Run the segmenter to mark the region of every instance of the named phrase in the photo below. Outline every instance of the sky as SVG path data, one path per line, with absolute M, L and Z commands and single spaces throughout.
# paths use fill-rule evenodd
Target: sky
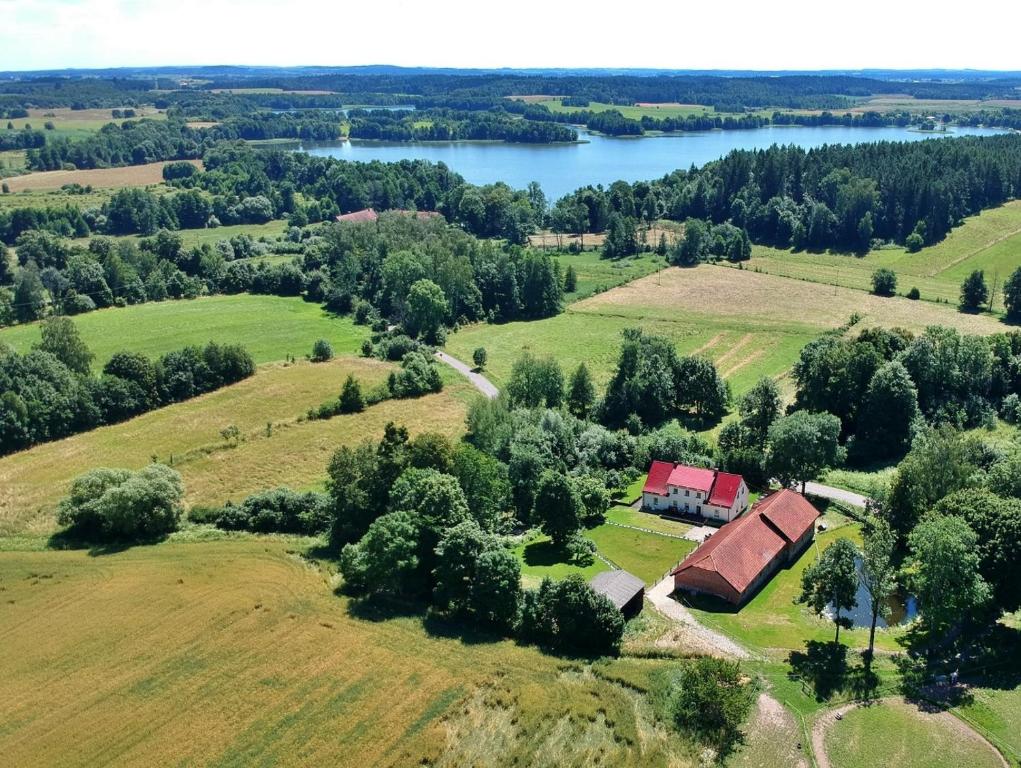
M 489 3 L 484 0 L 378 0 L 372 3 L 335 0 L 0 0 L 0 70 L 220 64 L 257 65 L 348 65 L 381 64 L 448 67 L 634 67 L 694 69 L 793 69 L 924 68 L 1021 69 L 1021 53 L 1016 36 L 1021 16 L 1021 1 L 983 0 L 945 5 L 939 0 L 858 0 L 838 3 L 822 0 L 714 1 L 652 0 L 636 3 L 535 0 Z

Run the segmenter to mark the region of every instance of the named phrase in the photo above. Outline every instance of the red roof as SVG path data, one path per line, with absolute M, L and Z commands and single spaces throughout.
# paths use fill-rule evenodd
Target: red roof
M 693 467 L 677 464 L 669 475 L 668 485 L 708 492 L 712 487 L 715 475 L 714 470 Z
M 676 575 L 691 569 L 717 573 L 739 594 L 744 593 L 756 579 L 785 548 L 799 539 L 813 526 L 818 513 L 799 493 L 785 489 L 770 496 L 756 504 L 749 513 L 723 526 L 684 560 L 671 574 Z
M 649 471 L 647 480 L 643 488 L 643 492 L 653 493 L 659 495 L 667 495 L 667 489 L 666 484 L 674 468 L 673 464 L 669 462 L 657 461 L 653 461 Z
M 806 531 L 812 527 L 819 514 L 817 510 L 800 493 L 787 489 L 783 489 L 759 501 L 756 505 L 757 511 L 765 517 L 790 541 L 797 541 Z
M 729 508 L 734 504 L 743 479 L 740 475 L 723 472 L 716 472 L 716 479 L 708 503 L 712 505 Z
M 339 222 L 374 222 L 378 219 L 378 215 L 373 208 L 369 208 L 345 214 L 339 215 L 335 218 Z

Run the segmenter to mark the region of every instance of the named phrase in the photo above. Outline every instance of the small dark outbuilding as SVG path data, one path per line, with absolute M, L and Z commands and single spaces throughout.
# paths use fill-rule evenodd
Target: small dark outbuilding
M 589 583 L 590 587 L 595 591 L 607 597 L 622 613 L 627 619 L 636 615 L 641 611 L 643 606 L 645 585 L 643 581 L 629 572 L 618 569 L 597 574 Z

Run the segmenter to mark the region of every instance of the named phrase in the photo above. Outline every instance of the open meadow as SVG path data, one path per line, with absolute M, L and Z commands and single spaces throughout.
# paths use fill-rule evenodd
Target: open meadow
M 207 542 L 189 541 L 186 531 L 167 543 L 94 556 L 85 551 L 7 551 L 0 560 L 0 679 L 0 748 L 6 764 L 25 767 L 80 764 L 252 766 L 256 765 L 443 766 L 550 765 L 697 766 L 696 749 L 653 718 L 641 687 L 664 661 L 629 659 L 588 664 L 557 659 L 507 641 L 458 634 L 464 630 L 411 613 L 367 610 L 333 593 L 334 577 L 300 557 L 301 542 L 273 537 L 235 536 Z
M 358 358 L 340 358 L 326 364 L 264 365 L 254 377 L 196 398 L 152 411 L 120 424 L 99 428 L 0 458 L 0 535 L 52 532 L 55 528 L 54 509 L 75 476 L 95 466 L 142 468 L 155 457 L 177 469 L 185 480 L 187 504 L 219 505 L 228 500 L 239 501 L 251 493 L 284 484 L 297 489 L 322 486 L 329 457 L 337 447 L 379 437 L 389 420 L 407 427 L 412 434 L 433 430 L 457 438 L 463 433 L 467 401 L 475 395 L 467 383 L 455 379 L 443 392 L 415 399 L 385 401 L 357 414 L 339 415 L 327 420 L 302 420 L 307 410 L 338 396 L 346 375 L 355 375 L 366 389 L 384 381 L 394 365 Z M 241 440 L 227 440 L 219 433 L 228 426 L 239 427 Z
M 58 190 L 65 185 L 74 184 L 101 189 L 114 189 L 143 186 L 163 183 L 162 170 L 170 160 L 145 164 L 111 168 L 96 169 L 41 171 L 10 178 L 7 182 L 12 194 L 27 191 L 43 191 Z M 202 166 L 201 160 L 187 161 L 201 170 Z
M 74 320 L 82 338 L 95 356 L 93 364 L 97 371 L 115 353 L 121 351 L 143 352 L 152 358 L 189 345 L 198 345 L 210 342 L 243 344 L 258 364 L 283 360 L 289 355 L 300 358 L 310 353 L 313 343 L 320 338 L 328 339 L 338 356 L 357 354 L 369 331 L 364 327 L 355 325 L 350 317 L 335 317 L 318 305 L 298 298 L 245 294 L 148 303 L 129 307 L 99 310 L 78 316 Z M 27 352 L 40 338 L 40 324 L 34 323 L 0 329 L 0 343 L 6 343 L 19 352 Z
M 870 291 L 872 272 L 881 267 L 893 270 L 898 276 L 897 293 L 904 294 L 912 287 L 918 287 L 922 300 L 946 302 L 956 306 L 962 281 L 975 269 L 983 269 L 988 283 L 996 282 L 1000 286 L 1021 263 L 1021 201 L 1016 200 L 967 219 L 943 241 L 912 254 L 899 247 L 873 251 L 862 257 L 846 254 L 795 252 L 754 245 L 751 260 L 743 265 L 746 269 L 820 283 Z M 1002 311 L 1002 292 L 997 292 L 993 306 L 995 311 Z
M 35 130 L 44 131 L 48 140 L 57 139 L 65 139 L 74 140 L 88 137 L 110 123 L 119 125 L 128 120 L 135 120 L 143 118 L 158 120 L 166 118 L 166 113 L 149 106 L 146 107 L 132 107 L 137 115 L 132 118 L 113 118 L 111 109 L 32 108 L 28 109 L 28 117 L 0 121 L 0 129 L 5 128 L 9 122 L 15 130 L 21 130 L 28 126 Z M 53 129 L 45 129 L 46 123 L 52 123 Z
M 622 329 L 641 326 L 646 332 L 662 334 L 674 341 L 680 354 L 704 354 L 711 358 L 739 396 L 762 376 L 781 377 L 795 361 L 802 347 L 821 333 L 843 326 L 854 312 L 862 316 L 858 328 L 877 325 L 921 331 L 930 324 L 947 324 L 967 333 L 993 333 L 1007 328 L 994 317 L 962 314 L 950 307 L 898 298 L 879 298 L 849 288 L 823 287 L 804 281 L 704 264 L 693 269 L 669 268 L 570 305 L 563 314 L 542 321 L 470 326 L 450 335 L 446 350 L 466 361 L 476 347 L 484 346 L 488 351 L 487 375 L 499 385 L 506 384 L 514 361 L 526 351 L 538 356 L 553 355 L 567 372 L 585 361 L 598 386 L 604 386 L 612 374 Z

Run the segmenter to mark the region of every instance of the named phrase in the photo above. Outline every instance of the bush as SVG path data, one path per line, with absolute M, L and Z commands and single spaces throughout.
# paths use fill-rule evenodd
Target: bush
M 711 657 L 702 657 L 690 662 L 686 662 L 675 676 L 669 698 L 672 717 L 678 727 L 696 736 L 724 754 L 741 738 L 739 728 L 746 718 L 753 703 L 754 687 L 742 679 L 739 663 Z
M 476 368 L 480 370 L 484 370 L 487 360 L 487 352 L 485 348 L 479 347 L 474 350 L 473 355 L 473 362 Z
M 895 294 L 897 282 L 897 276 L 892 270 L 885 268 L 876 269 L 872 276 L 872 281 L 873 293 L 880 296 L 891 296 Z
M 905 240 L 905 245 L 909 253 L 915 253 L 921 250 L 924 245 L 924 239 L 919 233 L 915 232 L 909 234 Z
M 411 352 L 403 357 L 401 371 L 390 374 L 388 381 L 388 388 L 394 398 L 408 398 L 441 391 L 443 386 L 439 371 L 434 364 L 432 357 L 423 352 Z
M 557 582 L 545 577 L 538 590 L 523 592 L 518 633 L 522 640 L 535 643 L 569 655 L 587 656 L 616 655 L 619 651 L 624 629 L 624 617 L 606 597 L 593 591 L 578 574 L 572 574 Z
M 93 540 L 122 540 L 145 539 L 163 535 L 177 529 L 184 489 L 180 474 L 163 464 L 152 464 L 139 471 L 101 468 L 86 473 L 74 479 L 68 496 L 58 506 L 58 521 L 76 535 Z
M 344 383 L 338 403 L 338 411 L 342 414 L 346 414 L 357 413 L 363 411 L 365 407 L 365 403 L 358 380 L 353 375 L 349 375 Z
M 907 292 L 906 297 L 911 300 L 920 300 L 920 293 L 918 287 L 913 287 Z
M 334 352 L 332 346 L 328 340 L 324 339 L 318 339 L 313 346 L 311 358 L 311 362 L 325 362 L 331 360 L 334 356 Z
M 247 530 L 262 533 L 274 532 L 313 535 L 321 533 L 329 528 L 331 508 L 329 497 L 325 494 L 313 492 L 297 492 L 285 487 L 250 495 L 239 505 L 226 505 L 215 519 L 216 526 L 226 530 Z

